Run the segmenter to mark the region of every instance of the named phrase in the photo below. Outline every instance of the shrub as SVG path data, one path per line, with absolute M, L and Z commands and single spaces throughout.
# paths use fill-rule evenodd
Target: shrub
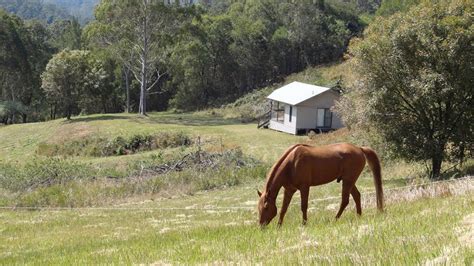
M 67 159 L 51 158 L 44 159 L 38 158 L 22 166 L 0 165 L 0 206 L 34 206 L 69 207 L 105 205 L 143 195 L 155 195 L 161 193 L 169 194 L 175 192 L 182 194 L 192 194 L 198 191 L 238 185 L 253 180 L 264 178 L 268 167 L 257 160 L 245 155 L 238 148 L 217 153 L 210 153 L 199 151 L 187 154 L 183 158 L 181 154 L 171 161 L 164 161 L 161 155 L 151 156 L 146 160 L 139 163 L 132 163 L 126 175 L 113 178 L 109 175 L 110 171 L 99 169 Z M 169 165 L 170 169 L 160 170 Z
M 71 141 L 60 144 L 39 143 L 37 150 L 37 154 L 48 156 L 89 156 L 100 157 L 125 155 L 145 151 L 183 146 L 188 146 L 192 144 L 191 137 L 182 132 L 164 132 L 153 135 L 138 134 L 127 138 L 120 136 L 111 139 L 100 137 L 90 137 L 78 140 Z

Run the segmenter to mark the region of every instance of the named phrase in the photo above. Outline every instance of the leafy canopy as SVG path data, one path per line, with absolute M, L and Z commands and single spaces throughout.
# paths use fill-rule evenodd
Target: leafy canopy
M 472 14 L 474 2 L 465 0 L 453 0 L 451 1 L 426 1 L 405 13 L 398 13 L 388 18 L 378 18 L 366 31 L 363 39 L 354 43 L 351 50 L 354 55 L 355 68 L 359 77 L 356 87 L 346 96 L 345 101 L 352 101 L 343 112 L 348 121 L 358 121 L 351 118 L 351 108 L 361 117 L 366 117 L 378 130 L 386 141 L 390 143 L 396 154 L 408 159 L 432 160 L 432 176 L 436 178 L 440 173 L 442 160 L 450 156 L 462 158 L 467 145 L 473 144 L 474 93 L 474 56 L 473 45 L 474 31 Z

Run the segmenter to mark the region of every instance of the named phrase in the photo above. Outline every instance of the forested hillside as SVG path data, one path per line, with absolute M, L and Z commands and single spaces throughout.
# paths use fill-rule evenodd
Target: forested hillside
M 30 22 L 24 22 L 4 13 L 3 20 L 17 22 L 2 30 L 24 37 L 17 40 L 11 37 L 5 39 L 4 47 L 15 47 L 14 51 L 21 51 L 1 67 L 5 77 L 2 82 L 2 120 L 12 122 L 44 120 L 70 114 L 106 112 L 139 111 L 144 114 L 148 111 L 169 109 L 194 110 L 218 106 L 228 103 L 253 90 L 282 80 L 286 75 L 303 70 L 307 67 L 340 60 L 351 38 L 361 33 L 365 25 L 358 19 L 358 12 L 322 1 L 312 4 L 311 2 L 263 1 L 238 1 L 222 8 L 220 12 L 211 12 L 211 7 L 164 5 L 159 1 L 152 1 L 144 7 L 139 0 L 136 5 L 126 6 L 114 1 L 101 1 L 97 8 L 97 19 L 81 29 L 75 21 L 56 21 L 48 26 L 37 25 L 38 31 L 28 30 Z M 86 72 L 74 73 L 77 78 L 54 76 L 59 68 L 64 68 L 66 61 L 71 60 L 72 54 L 80 54 L 88 58 L 74 58 L 85 64 Z M 39 39 L 39 32 L 44 32 L 44 51 L 24 48 L 27 42 Z M 47 68 L 44 63 L 33 72 L 29 70 L 35 64 L 34 53 L 52 60 Z M 137 17 L 148 20 L 146 33 L 140 31 L 143 27 Z M 21 80 L 11 83 L 19 75 L 32 75 L 31 79 Z M 79 81 L 74 88 L 66 84 L 74 80 Z M 84 50 L 86 53 L 73 53 L 65 50 Z M 58 82 L 49 83 L 47 77 Z M 153 10 L 151 14 L 142 10 Z
M 99 0 L 42 0 L 46 3 L 52 4 L 61 8 L 67 11 L 71 15 L 77 18 L 81 24 L 85 24 L 94 18 L 93 12 L 96 5 L 98 4 Z
M 39 0 L 0 0 L 0 8 L 2 8 L 8 12 L 16 15 L 26 20 L 35 19 L 49 23 L 59 20 L 71 18 L 70 13 L 65 9 L 53 4 L 44 2 Z
M 32 19 L 40 20 L 49 24 L 60 20 L 76 18 L 81 24 L 85 24 L 93 19 L 93 13 L 95 5 L 98 3 L 98 0 L 0 0 L 0 8 L 4 9 L 8 12 L 27 20 Z

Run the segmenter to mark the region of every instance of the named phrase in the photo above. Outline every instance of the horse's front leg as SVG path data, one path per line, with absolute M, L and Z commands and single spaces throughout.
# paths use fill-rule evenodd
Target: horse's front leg
M 300 188 L 301 200 L 301 207 L 303 218 L 303 224 L 304 226 L 307 222 L 307 212 L 308 204 L 309 190 L 309 186 L 305 186 Z
M 287 210 L 290 202 L 296 190 L 297 189 L 289 188 L 285 188 L 283 202 L 280 214 L 278 225 L 281 226 L 282 223 Z

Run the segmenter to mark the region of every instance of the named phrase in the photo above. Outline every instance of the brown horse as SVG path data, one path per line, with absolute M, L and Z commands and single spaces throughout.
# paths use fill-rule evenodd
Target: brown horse
M 276 199 L 280 189 L 284 187 L 284 195 L 282 207 L 278 224 L 281 225 L 289 204 L 294 193 L 299 189 L 301 196 L 301 207 L 303 218 L 303 225 L 307 220 L 307 213 L 309 190 L 310 186 L 316 186 L 328 183 L 337 179 L 339 183 L 342 179 L 342 198 L 339 210 L 336 216 L 337 220 L 349 203 L 349 194 L 351 194 L 355 202 L 357 214 L 361 215 L 362 211 L 361 209 L 360 194 L 355 184 L 364 167 L 367 160 L 373 174 L 376 191 L 377 206 L 380 211 L 383 211 L 383 195 L 381 175 L 381 167 L 377 154 L 371 149 L 367 147 L 358 147 L 348 143 L 342 143 L 319 147 L 314 147 L 302 144 L 297 144 L 290 147 L 285 152 L 275 164 L 272 168 L 268 175 L 264 193 L 257 191 L 260 198 L 258 203 L 259 219 L 260 225 L 267 225 L 277 214 Z

